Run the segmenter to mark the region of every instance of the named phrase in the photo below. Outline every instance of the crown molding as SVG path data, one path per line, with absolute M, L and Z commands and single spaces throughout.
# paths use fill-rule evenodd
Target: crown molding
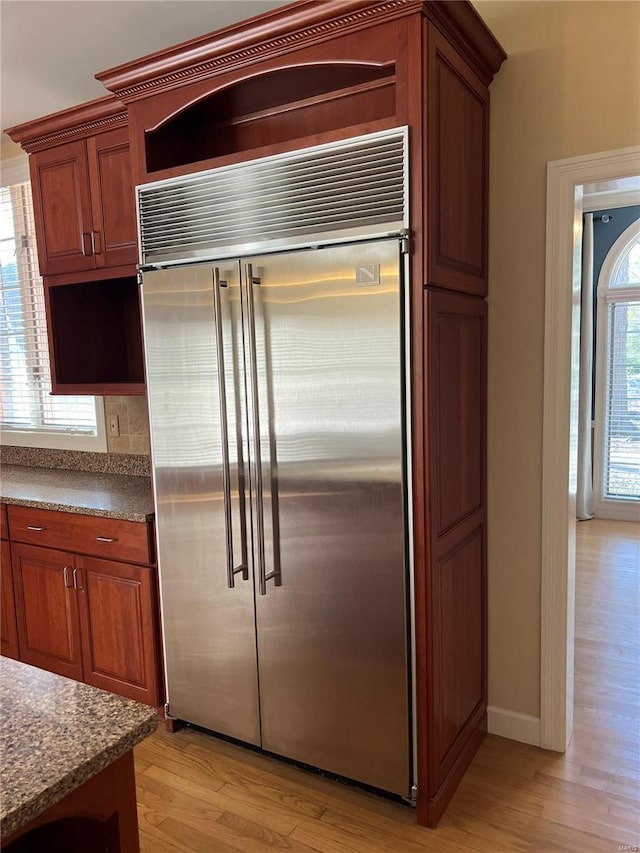
M 480 68 L 482 80 L 489 81 L 506 55 L 470 4 L 459 0 L 371 0 L 327 0 L 321 4 L 314 0 L 300 0 L 287 6 L 100 73 L 95 76 L 125 104 L 156 94 L 167 92 L 184 85 L 272 58 L 387 21 L 421 13 L 426 14 L 448 34 L 453 33 L 467 56 L 472 58 L 474 68 Z
M 485 85 L 488 87 L 499 70 L 507 55 L 475 9 L 470 3 L 459 0 L 428 0 L 423 5 L 424 15 L 436 25 L 458 50 Z
M 128 103 L 155 94 L 166 92 L 181 86 L 262 61 L 388 20 L 414 14 L 422 8 L 422 0 L 326 0 L 322 4 L 312 0 L 299 0 L 292 4 L 183 43 L 164 51 L 158 52 L 95 75 L 97 79 L 123 102 Z
M 86 137 L 100 130 L 107 130 L 127 125 L 127 113 L 123 103 L 111 94 L 101 98 L 6 129 L 6 134 L 29 154 L 73 139 Z

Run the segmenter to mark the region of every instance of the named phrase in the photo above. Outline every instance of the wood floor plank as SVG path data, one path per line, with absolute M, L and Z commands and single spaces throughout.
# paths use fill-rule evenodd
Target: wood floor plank
M 316 804 L 308 800 L 302 800 L 299 796 L 291 795 L 273 788 L 259 785 L 246 785 L 240 786 L 226 783 L 219 792 L 232 799 L 241 801 L 258 810 L 268 809 L 275 813 L 285 815 L 295 821 L 306 818 L 320 819 L 326 811 L 325 807 Z
M 623 846 L 640 846 L 640 537 L 638 524 L 596 520 L 578 525 L 576 612 L 574 737 L 565 756 L 493 736 L 487 736 L 435 832 L 415 825 L 415 811 L 405 804 L 372 795 L 192 729 L 171 735 L 161 731 L 135 748 L 141 853 L 430 853 L 613 853 Z
M 230 785 L 226 784 L 217 790 L 209 792 L 208 802 L 213 809 L 222 813 L 229 812 L 234 813 L 241 817 L 261 822 L 265 828 L 276 833 L 287 835 L 293 831 L 297 824 L 298 816 L 269 801 L 259 804 L 256 797 L 234 797 L 228 795 Z M 160 781 L 169 788 L 178 788 L 186 793 L 190 792 L 190 781 L 160 768 L 156 768 L 152 766 L 144 774 L 144 778 L 152 778 Z

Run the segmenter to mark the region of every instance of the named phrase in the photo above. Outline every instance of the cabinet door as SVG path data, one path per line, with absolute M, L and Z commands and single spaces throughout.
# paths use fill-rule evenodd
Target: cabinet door
M 127 128 L 122 128 L 96 135 L 87 140 L 88 161 L 91 186 L 92 214 L 94 227 L 93 244 L 95 248 L 95 262 L 97 267 L 133 264 L 137 263 L 137 232 L 135 203 Z
M 0 648 L 1 654 L 14 658 L 19 658 L 16 624 L 12 569 L 9 542 L 2 539 L 1 543 L 0 600 Z
M 427 107 L 427 167 L 424 197 L 426 201 L 426 282 L 439 287 L 481 296 L 487 296 L 489 96 L 487 88 L 473 72 L 454 46 L 430 23 L 428 32 Z
M 156 629 L 154 614 L 154 598 L 152 570 L 121 563 L 85 557 L 75 559 L 78 569 L 76 580 L 79 597 L 85 679 L 88 683 L 152 705 L 159 704 Z
M 94 269 L 95 265 L 91 244 L 92 226 L 87 156 L 84 139 L 33 154 L 30 158 L 30 165 L 40 272 L 49 275 Z
M 65 552 L 44 548 L 12 543 L 11 549 L 16 605 L 18 635 L 22 661 L 74 679 L 82 680 L 82 663 L 80 647 L 80 628 L 76 592 L 73 588 L 73 556 Z

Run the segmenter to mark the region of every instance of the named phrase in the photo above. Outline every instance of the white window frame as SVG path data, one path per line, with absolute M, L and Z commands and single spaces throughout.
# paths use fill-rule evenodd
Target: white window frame
M 108 452 L 104 405 L 103 397 L 94 397 L 96 420 L 96 435 L 40 429 L 25 430 L 1 425 L 0 430 L 0 442 L 4 445 L 99 452 Z M 1 186 L 9 186 L 30 181 L 28 159 L 26 155 L 3 159 L 1 166 Z
M 596 374 L 594 447 L 594 499 L 595 517 L 600 518 L 634 521 L 640 521 L 640 501 L 630 499 L 607 497 L 604 493 L 605 478 L 604 469 L 606 455 L 605 444 L 607 433 L 606 415 L 607 367 L 609 345 L 608 322 L 609 313 L 608 304 L 613 293 L 618 301 L 640 298 L 640 288 L 636 287 L 631 288 L 611 287 L 623 258 L 640 235 L 640 222 L 635 221 L 622 233 L 612 246 L 606 256 L 599 275 L 597 289 Z
M 97 431 L 95 436 L 71 432 L 49 431 L 44 429 L 34 430 L 20 430 L 16 428 L 4 427 L 0 428 L 0 442 L 4 445 L 53 449 L 61 449 L 81 451 L 107 452 L 107 437 L 106 432 L 104 402 L 102 397 L 94 397 L 95 402 Z

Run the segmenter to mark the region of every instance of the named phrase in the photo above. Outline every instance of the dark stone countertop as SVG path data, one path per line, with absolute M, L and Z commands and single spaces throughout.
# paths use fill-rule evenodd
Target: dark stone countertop
M 36 507 L 42 509 L 144 522 L 153 518 L 153 503 L 150 477 L 144 477 L 14 465 L 3 465 L 1 470 L 0 501 L 11 504 Z
M 104 691 L 4 657 L 0 657 L 0 741 L 2 760 L 0 768 L 1 805 L 0 810 L 0 834 L 5 837 L 11 834 L 128 752 L 157 728 L 156 709 Z

